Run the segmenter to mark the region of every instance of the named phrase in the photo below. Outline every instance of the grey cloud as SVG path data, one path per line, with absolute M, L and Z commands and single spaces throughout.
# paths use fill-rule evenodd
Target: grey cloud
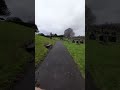
M 101 23 L 109 22 L 112 23 L 110 22 L 115 23 L 120 23 L 120 4 L 119 6 L 120 0 L 86 0 L 86 4 L 88 5 L 88 8 L 89 6 L 95 15 L 97 20 L 96 19 L 96 23 L 100 24 Z
M 12 16 L 18 17 L 25 21 L 30 21 L 35 19 L 35 1 L 33 0 L 6 0 L 6 3 L 11 13 L 11 17 Z
M 39 31 L 45 33 L 49 33 L 51 32 L 59 34 L 63 34 L 65 29 L 69 28 L 73 28 L 75 33 L 77 34 L 75 35 L 85 35 L 85 27 L 84 29 L 85 25 L 85 0 L 36 0 L 36 10 L 35 14 L 36 20 L 36 24 L 38 25 L 39 29 Z

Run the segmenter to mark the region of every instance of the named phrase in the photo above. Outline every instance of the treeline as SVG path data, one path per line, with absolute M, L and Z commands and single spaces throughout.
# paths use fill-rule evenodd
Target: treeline
M 22 21 L 20 18 L 16 17 L 9 17 L 4 21 L 11 22 L 25 26 L 35 29 L 37 31 L 38 30 L 37 26 L 36 26 L 34 21 L 26 22 Z
M 0 17 L 0 21 L 11 22 L 22 25 L 28 27 L 35 29 L 35 32 L 39 31 L 38 30 L 37 26 L 34 21 L 25 22 L 20 19 L 21 18 L 15 17 L 9 17 L 5 19 L 2 17 Z
M 64 37 L 64 35 L 58 35 L 56 34 L 46 35 L 42 33 L 39 33 L 40 36 L 48 37 L 52 37 L 50 36 L 55 37 Z

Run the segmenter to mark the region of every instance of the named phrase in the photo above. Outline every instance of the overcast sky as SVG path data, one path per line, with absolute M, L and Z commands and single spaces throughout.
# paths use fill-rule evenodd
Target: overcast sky
M 40 31 L 46 33 L 52 32 L 55 33 L 59 34 L 63 34 L 64 30 L 70 27 L 73 28 L 76 33 L 76 35 L 84 35 L 84 30 L 85 32 L 84 26 L 85 20 L 85 2 L 91 9 L 95 15 L 97 20 L 96 19 L 96 23 L 103 23 L 107 22 L 120 23 L 120 0 L 9 0 L 5 0 L 8 7 L 11 13 L 11 16 L 15 16 L 20 18 L 25 21 L 33 21 L 35 18 L 36 16 L 36 24 L 37 24 Z M 35 6 L 36 8 L 36 13 L 35 10 Z M 34 2 L 36 1 L 36 3 Z M 36 6 L 34 5 L 36 4 Z
M 45 34 L 49 34 L 50 32 L 59 34 L 63 34 L 65 29 L 70 28 L 72 28 L 74 31 L 76 35 L 85 35 L 85 0 L 35 0 L 35 20 L 40 32 Z
M 91 9 L 95 15 L 96 17 L 96 23 L 99 24 L 106 23 L 107 22 L 112 23 L 110 22 L 115 23 L 120 23 L 120 0 L 86 0 L 86 4 L 87 4 L 90 9 L 91 7 Z
M 5 0 L 8 8 L 9 8 L 9 9 L 11 13 L 11 17 L 18 17 L 22 19 L 24 21 L 34 21 L 35 19 L 35 1 L 33 0 Z

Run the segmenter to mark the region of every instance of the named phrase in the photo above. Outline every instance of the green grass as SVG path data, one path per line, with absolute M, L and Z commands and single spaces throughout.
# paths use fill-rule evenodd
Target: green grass
M 49 43 L 53 45 L 54 45 L 55 41 L 55 40 L 44 37 L 39 35 L 35 35 L 35 65 L 37 65 L 37 64 L 42 62 L 44 59 L 48 51 L 48 49 L 44 47 L 44 44 Z
M 86 48 L 86 62 L 89 70 L 98 88 L 100 88 L 100 90 L 120 90 L 120 44 L 116 43 L 110 43 L 107 45 L 103 45 L 99 43 L 96 41 L 87 41 Z
M 8 22 L 0 22 L 0 43 L 1 41 L 0 48 L 0 90 L 7 90 L 14 84 L 14 80 L 16 80 L 16 76 L 20 74 L 20 73 L 24 71 L 24 66 L 27 62 L 27 61 L 31 59 L 31 55 L 27 52 L 25 50 L 23 47 L 24 43 L 28 41 L 30 41 L 35 38 L 33 37 L 32 37 L 34 33 L 34 30 L 30 28 L 27 28 L 27 27 Z
M 85 44 L 80 44 L 80 45 L 69 42 L 66 42 L 65 40 L 64 44 L 67 48 L 70 53 L 75 61 L 75 62 L 78 66 L 79 69 L 82 74 L 83 77 L 85 77 Z

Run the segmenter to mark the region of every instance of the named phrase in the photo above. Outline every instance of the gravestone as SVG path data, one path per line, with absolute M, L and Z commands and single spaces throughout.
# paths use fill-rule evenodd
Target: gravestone
M 84 43 L 83 40 L 79 42 L 83 44 Z
M 76 43 L 79 44 L 79 41 L 77 39 Z
M 73 43 L 75 43 L 74 39 L 72 42 Z

